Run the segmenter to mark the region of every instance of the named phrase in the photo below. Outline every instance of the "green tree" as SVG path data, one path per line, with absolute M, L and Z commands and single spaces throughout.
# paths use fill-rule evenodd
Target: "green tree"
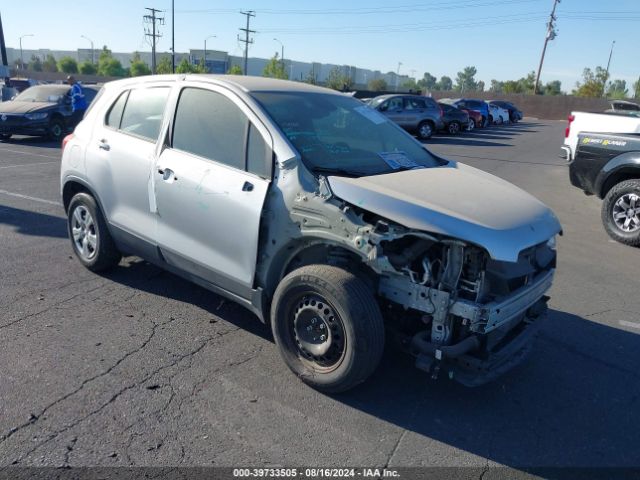
M 504 82 L 499 81 L 495 79 L 492 79 L 490 84 L 489 91 L 495 93 L 502 93 L 504 85 Z
M 317 79 L 317 74 L 316 76 L 315 71 L 312 67 L 307 74 L 305 78 L 304 82 L 307 83 L 314 85 L 318 84 Z
M 186 57 L 181 60 L 181 61 L 176 67 L 176 73 L 184 74 L 189 73 L 193 73 L 193 70 L 194 66 L 190 63 Z
M 74 74 L 78 73 L 78 65 L 76 60 L 68 56 L 66 56 L 61 58 L 58 62 L 58 68 L 61 72 L 70 74 Z
M 485 90 L 485 82 L 481 80 L 477 82 L 477 91 L 482 92 Z
M 546 95 L 560 95 L 562 94 L 561 87 L 561 83 L 558 79 L 553 81 L 547 82 L 544 86 L 542 90 L 545 96 Z
M 461 71 L 457 73 L 456 82 L 454 89 L 459 92 L 476 91 L 477 89 L 477 83 L 474 78 L 477 72 L 476 68 L 472 66 L 467 66 Z
M 633 84 L 634 92 L 634 97 L 632 98 L 639 99 L 640 99 L 640 78 Z
M 47 54 L 42 64 L 42 68 L 44 72 L 57 72 L 58 70 L 57 62 L 56 61 L 52 54 Z
M 502 83 L 502 92 L 508 94 L 520 93 L 524 93 L 522 83 L 519 82 L 519 81 L 509 80 Z
M 431 91 L 436 89 L 437 83 L 437 78 L 429 73 L 430 72 L 425 72 L 422 79 L 418 80 L 417 85 L 418 87 L 427 91 Z
M 119 60 L 113 57 L 111 51 L 105 45 L 99 55 L 97 74 L 102 76 L 117 77 L 122 77 L 126 75 L 126 71 L 122 66 Z
M 262 75 L 266 77 L 281 79 L 287 79 L 289 78 L 284 65 L 283 61 L 280 60 L 277 51 L 274 56 L 268 62 L 263 70 Z
M 37 72 L 41 72 L 43 67 L 42 66 L 42 62 L 38 56 L 34 55 L 32 55 L 29 63 L 28 66 L 29 69 Z
M 95 75 L 97 72 L 97 66 L 90 61 L 91 60 L 87 60 L 83 62 L 78 66 L 79 73 L 87 75 Z
M 535 84 L 536 75 L 535 71 L 531 71 L 527 76 L 517 80 L 520 85 L 521 93 L 533 93 Z
M 608 98 L 617 99 L 623 99 L 627 98 L 628 94 L 628 90 L 626 86 L 626 81 L 618 79 L 612 81 L 609 85 L 606 93 Z
M 370 80 L 368 83 L 368 89 L 371 91 L 377 91 L 375 92 L 383 91 L 387 91 L 388 87 L 387 83 L 384 78 L 377 78 Z
M 402 85 L 403 89 L 412 91 L 416 91 L 420 89 L 415 79 L 411 78 L 407 79 Z
M 341 72 L 340 68 L 336 66 L 329 73 L 325 82 L 326 87 L 341 91 L 350 89 L 352 86 L 352 80 Z
M 134 52 L 130 65 L 129 72 L 130 76 L 134 77 L 137 76 L 148 75 L 152 73 L 148 65 L 142 60 L 139 52 Z
M 585 68 L 583 71 L 583 77 L 582 82 L 576 82 L 576 88 L 573 92 L 574 95 L 584 97 L 602 97 L 604 87 L 608 78 L 607 71 L 598 65 L 593 72 L 590 68 Z
M 234 75 L 242 75 L 243 73 L 242 67 L 241 66 L 236 64 L 231 66 L 228 71 L 227 74 Z
M 173 65 L 172 60 L 170 56 L 162 56 L 156 64 L 156 74 L 169 74 L 173 73 L 172 70 Z
M 445 91 L 451 91 L 453 87 L 453 83 L 451 78 L 447 76 L 442 76 L 438 82 L 436 86 L 436 90 Z

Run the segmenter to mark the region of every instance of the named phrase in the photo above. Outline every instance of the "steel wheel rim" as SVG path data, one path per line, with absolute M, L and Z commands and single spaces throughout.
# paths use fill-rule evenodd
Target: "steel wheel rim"
M 632 233 L 640 230 L 640 197 L 634 193 L 627 193 L 618 198 L 618 199 L 614 204 L 612 210 L 612 215 L 615 225 L 621 230 L 626 233 Z
M 474 120 L 470 120 L 468 123 L 468 130 L 472 131 L 475 127 L 475 122 Z
M 458 128 L 456 123 L 450 123 L 449 126 L 449 133 L 451 134 L 455 134 L 458 132 Z
M 74 247 L 79 256 L 86 261 L 90 261 L 96 256 L 98 240 L 96 226 L 93 218 L 87 208 L 83 205 L 79 205 L 74 210 L 71 217 L 71 231 Z
M 298 296 L 297 300 L 293 302 L 290 312 L 290 333 L 299 357 L 303 361 L 311 365 L 313 369 L 322 373 L 327 373 L 335 370 L 341 364 L 346 352 L 346 337 L 343 322 L 333 306 L 325 299 L 316 293 L 305 293 Z
M 431 126 L 427 123 L 425 124 L 423 124 L 420 128 L 420 135 L 422 138 L 426 138 L 431 136 L 432 132 Z

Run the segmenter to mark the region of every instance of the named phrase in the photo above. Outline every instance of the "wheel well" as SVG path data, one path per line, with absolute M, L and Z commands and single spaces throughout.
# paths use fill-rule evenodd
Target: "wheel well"
M 63 190 L 63 205 L 66 213 L 68 209 L 69 204 L 72 198 L 77 194 L 82 192 L 87 193 L 93 196 L 92 192 L 88 188 L 81 184 L 73 181 L 69 181 L 64 185 Z
M 629 180 L 636 179 L 640 179 L 640 171 L 636 170 L 628 171 L 616 172 L 606 179 L 602 186 L 600 194 L 600 198 L 604 198 L 611 189 L 617 184 L 624 181 Z
M 51 117 L 52 120 L 60 120 L 64 122 L 64 117 L 59 113 L 53 113 Z

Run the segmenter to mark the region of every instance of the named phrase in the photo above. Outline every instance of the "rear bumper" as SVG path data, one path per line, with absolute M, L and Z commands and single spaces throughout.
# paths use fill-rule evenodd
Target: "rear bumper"
M 562 158 L 569 163 L 572 162 L 572 158 L 571 149 L 569 146 L 565 145 L 564 144 L 561 148 L 560 158 Z

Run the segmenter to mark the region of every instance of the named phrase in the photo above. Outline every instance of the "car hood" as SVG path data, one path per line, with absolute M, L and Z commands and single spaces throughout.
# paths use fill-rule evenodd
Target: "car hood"
M 47 110 L 57 105 L 56 103 L 48 102 L 38 102 L 9 101 L 0 103 L 0 114 L 21 114 L 39 111 L 42 110 Z
M 561 231 L 560 223 L 551 210 L 535 198 L 519 188 L 499 178 L 469 166 L 455 162 L 450 162 L 442 167 L 419 169 L 374 176 L 355 178 L 332 176 L 328 178 L 332 192 L 341 199 L 354 205 L 412 229 L 440 234 L 470 242 L 485 248 L 494 260 L 515 262 L 523 249 L 543 242 Z

